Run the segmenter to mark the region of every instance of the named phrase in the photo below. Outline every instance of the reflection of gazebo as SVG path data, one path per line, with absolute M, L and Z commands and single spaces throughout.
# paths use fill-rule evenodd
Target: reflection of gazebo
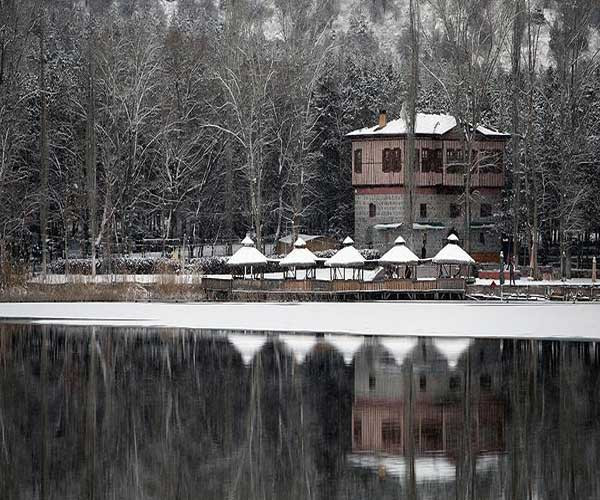
M 433 257 L 432 262 L 440 266 L 440 277 L 459 277 L 461 273 L 461 267 L 464 266 L 468 269 L 471 265 L 475 264 L 474 259 L 458 245 L 459 238 L 455 234 L 451 234 L 447 239 L 448 243 Z M 456 266 L 454 275 L 452 274 L 453 266 Z
M 399 277 L 410 278 L 412 275 L 416 280 L 416 273 L 412 268 L 417 265 L 419 258 L 406 246 L 406 242 L 402 236 L 398 236 L 394 242 L 394 246 L 383 255 L 379 260 L 379 264 L 390 268 L 394 277 Z M 401 267 L 404 267 L 404 272 L 400 272 Z
M 365 262 L 364 258 L 353 245 L 354 241 L 348 236 L 343 242 L 344 247 L 330 258 L 325 261 L 325 265 L 331 269 L 331 279 L 346 279 L 346 269 L 352 269 L 352 279 L 363 279 L 363 267 Z
M 306 246 L 306 242 L 299 236 L 294 245 L 294 249 L 284 258 L 279 262 L 280 266 L 284 268 L 284 278 L 293 277 L 295 280 L 297 276 L 297 269 L 306 269 L 306 279 L 315 278 L 316 257 Z M 290 274 L 288 277 L 288 271 Z
M 259 275 L 255 272 L 256 268 L 264 268 L 267 263 L 267 259 L 260 251 L 255 248 L 253 240 L 247 236 L 242 241 L 242 247 L 235 252 L 227 261 L 227 265 L 239 269 L 243 269 L 243 277 L 246 278 L 248 267 L 250 270 L 250 277 L 256 277 Z

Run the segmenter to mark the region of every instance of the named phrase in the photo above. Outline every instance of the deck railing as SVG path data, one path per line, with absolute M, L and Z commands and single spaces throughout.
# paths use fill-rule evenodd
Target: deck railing
M 246 280 L 239 279 L 229 280 L 209 278 L 203 278 L 202 283 L 203 287 L 209 290 L 222 291 L 230 291 L 234 290 L 243 291 L 284 292 L 391 292 L 399 291 L 414 292 L 426 292 L 439 290 L 448 291 L 465 290 L 465 282 L 463 278 L 443 278 L 422 280 L 400 279 L 389 279 L 378 281 L 366 282 L 358 280 L 335 280 L 331 281 L 315 280 L 284 280 L 280 279 Z

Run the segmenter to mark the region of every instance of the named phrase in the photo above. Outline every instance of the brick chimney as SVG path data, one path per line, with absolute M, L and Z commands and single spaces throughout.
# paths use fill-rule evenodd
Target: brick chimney
M 379 118 L 378 129 L 380 129 L 384 128 L 387 124 L 387 115 L 386 110 L 380 110 L 379 114 Z

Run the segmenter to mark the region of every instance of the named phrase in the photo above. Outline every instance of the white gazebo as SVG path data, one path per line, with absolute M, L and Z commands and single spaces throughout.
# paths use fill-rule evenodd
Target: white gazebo
M 398 236 L 394 242 L 394 246 L 383 255 L 379 260 L 380 265 L 391 268 L 394 277 L 401 277 L 400 269 L 404 266 L 404 272 L 402 273 L 402 277 L 416 279 L 416 273 L 414 267 L 419 263 L 419 258 L 406 246 L 406 242 L 402 236 Z
M 250 271 L 250 277 L 257 277 L 256 268 L 260 269 L 267 265 L 267 258 L 256 248 L 252 239 L 247 235 L 242 241 L 242 247 L 237 250 L 227 261 L 227 265 L 236 268 L 243 269 L 243 278 L 246 279 L 248 268 Z
M 279 265 L 284 268 L 284 278 L 297 278 L 297 269 L 306 269 L 306 279 L 314 279 L 316 276 L 315 270 L 316 266 L 316 257 L 306 246 L 306 242 L 300 237 L 298 237 L 291 252 L 279 262 Z
M 346 279 L 346 268 L 352 269 L 352 279 L 363 279 L 363 268 L 365 263 L 365 259 L 354 246 L 354 241 L 349 237 L 346 238 L 343 242 L 344 247 L 330 258 L 325 261 L 325 266 L 330 268 L 330 273 L 331 279 Z
M 460 275 L 461 269 L 464 265 L 468 269 L 471 265 L 475 264 L 475 260 L 464 250 L 458 244 L 459 238 L 454 234 L 450 234 L 447 239 L 448 243 L 432 258 L 432 262 L 440 266 L 440 276 L 453 277 L 458 277 Z M 452 271 L 453 266 L 457 266 L 455 274 L 453 276 Z

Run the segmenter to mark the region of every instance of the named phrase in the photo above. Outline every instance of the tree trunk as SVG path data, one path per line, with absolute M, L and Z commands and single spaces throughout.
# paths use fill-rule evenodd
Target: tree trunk
M 416 165 L 417 160 L 415 152 L 415 143 L 416 109 L 418 89 L 419 69 L 419 30 L 418 26 L 419 12 L 418 2 L 414 0 L 410 0 L 410 38 L 411 50 L 409 89 L 407 102 L 407 106 L 405 106 L 406 118 L 408 124 L 406 165 L 405 176 L 407 195 L 407 229 L 406 234 L 411 248 L 415 248 L 414 233 L 413 227 L 414 223 L 415 187 L 415 175 L 418 165 Z
M 232 149 L 233 145 L 231 142 L 226 150 L 225 159 L 226 164 L 225 169 L 225 231 L 224 237 L 227 243 L 227 255 L 231 254 L 231 244 L 234 238 L 233 219 L 234 192 L 233 189 L 233 153 Z
M 464 196 L 465 200 L 464 221 L 464 230 L 463 245 L 466 252 L 470 252 L 470 237 L 471 215 L 471 205 L 470 194 L 471 188 L 472 148 L 472 144 L 470 140 L 466 140 L 466 149 L 463 145 L 464 167 Z M 467 125 L 461 124 L 461 125 L 465 126 Z
M 47 272 L 48 256 L 48 210 L 49 198 L 48 175 L 48 128 L 47 105 L 45 74 L 45 48 L 46 26 L 46 15 L 42 6 L 40 26 L 40 72 L 39 83 L 41 103 L 40 146 L 41 179 L 40 222 L 40 233 L 42 249 L 42 273 L 45 278 Z
M 91 265 L 92 278 L 96 277 L 96 249 L 95 245 L 96 233 L 96 144 L 95 121 L 95 56 L 94 52 L 95 40 L 95 36 L 94 17 L 90 9 L 90 37 L 88 49 L 88 82 L 86 144 L 86 164 L 88 199 L 88 212 L 92 267 Z
M 513 183 L 513 254 L 517 265 L 519 261 L 519 223 L 521 178 L 520 169 L 520 124 L 519 120 L 520 86 L 520 66 L 523 26 L 522 21 L 524 8 L 522 4 L 522 0 L 515 0 L 513 26 L 512 49 L 512 106 L 511 115 Z

